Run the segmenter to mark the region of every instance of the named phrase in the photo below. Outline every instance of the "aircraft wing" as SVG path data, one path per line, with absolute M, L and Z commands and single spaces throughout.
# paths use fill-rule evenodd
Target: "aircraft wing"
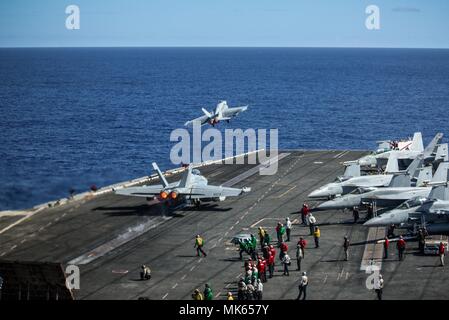
M 234 188 L 218 186 L 206 185 L 208 186 L 195 186 L 191 188 L 187 188 L 177 189 L 179 193 L 186 196 L 191 196 L 189 197 L 197 199 L 206 198 L 216 198 L 221 197 L 238 196 L 245 192 L 251 191 L 249 188 Z
M 194 122 L 202 123 L 200 124 L 203 125 L 208 122 L 209 118 L 207 115 L 203 115 L 203 116 L 197 118 L 186 122 L 184 125 L 186 126 L 193 125 Z
M 153 185 L 149 186 L 142 186 L 125 188 L 117 190 L 114 190 L 115 194 L 127 196 L 146 197 L 150 197 L 158 194 L 164 189 L 164 185 Z
M 248 106 L 243 106 L 241 107 L 237 107 L 229 108 L 223 111 L 222 115 L 224 116 L 222 117 L 229 118 L 234 117 L 238 115 L 240 113 L 247 110 Z

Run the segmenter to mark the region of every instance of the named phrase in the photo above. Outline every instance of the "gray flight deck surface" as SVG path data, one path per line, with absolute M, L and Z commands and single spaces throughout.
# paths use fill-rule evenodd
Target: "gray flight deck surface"
M 358 158 L 367 153 L 360 151 L 285 151 L 286 155 L 280 160 L 277 174 L 270 176 L 244 174 L 257 165 L 234 165 L 214 164 L 200 168 L 202 174 L 217 186 L 233 179 L 237 187 L 250 186 L 252 192 L 222 202 L 206 204 L 199 210 L 187 208 L 163 215 L 163 205 L 148 206 L 144 198 L 124 197 L 108 193 L 89 199 L 75 201 L 59 206 L 45 209 L 0 234 L 0 260 L 43 261 L 79 264 L 81 271 L 81 289 L 74 292 L 77 299 L 136 299 L 143 296 L 152 299 L 191 299 L 191 293 L 196 287 L 203 291 L 205 282 L 210 284 L 217 299 L 224 299 L 228 290 L 236 293 L 237 281 L 244 272 L 243 262 L 239 260 L 237 248 L 229 243 L 232 236 L 240 232 L 252 232 L 257 236 L 257 229 L 260 225 L 268 230 L 272 239 L 276 238 L 274 229 L 277 221 L 284 221 L 287 216 L 294 222 L 289 250 L 292 261 L 289 277 L 283 276 L 277 256 L 275 276 L 264 285 L 264 299 L 295 299 L 298 292 L 297 287 L 300 274 L 296 269 L 295 251 L 298 238 L 304 234 L 308 243 L 302 267 L 309 275 L 308 299 L 375 299 L 375 293 L 364 285 L 368 275 L 360 268 L 366 265 L 369 257 L 382 255 L 381 246 L 365 245 L 366 240 L 383 234 L 381 230 L 364 228 L 361 223 L 353 225 L 351 212 L 329 211 L 315 213 L 321 229 L 321 247 L 315 250 L 309 228 L 300 225 L 299 209 L 311 191 L 343 173 L 341 162 Z M 390 248 L 390 258 L 381 262 L 385 282 L 384 299 L 449 299 L 449 270 L 440 267 L 437 256 L 421 256 L 416 253 L 417 244 L 409 242 L 405 260 L 398 262 L 394 243 Z M 206 258 L 198 258 L 193 247 L 195 234 L 201 234 L 205 240 Z M 342 246 L 344 235 L 348 235 L 354 246 L 350 246 L 350 260 L 345 262 Z M 152 280 L 139 281 L 140 266 L 147 263 L 152 271 Z M 16 220 L 10 217 L 0 218 L 0 230 Z M 178 179 L 179 174 L 167 179 L 171 181 Z M 317 202 L 308 201 L 313 207 Z

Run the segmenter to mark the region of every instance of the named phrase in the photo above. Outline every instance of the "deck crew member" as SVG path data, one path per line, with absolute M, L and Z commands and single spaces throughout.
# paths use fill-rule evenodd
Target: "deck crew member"
M 300 271 L 301 269 L 301 262 L 303 258 L 303 251 L 300 245 L 298 243 L 296 250 L 297 267 L 297 270 Z
M 301 212 L 302 223 L 303 225 L 307 225 L 307 217 L 310 211 L 309 207 L 308 207 L 307 203 L 304 203 L 302 208 L 300 212 Z
M 347 236 L 344 236 L 344 241 L 343 245 L 345 256 L 345 261 L 348 261 L 349 257 L 349 248 L 350 244 L 349 240 Z
M 302 258 L 306 257 L 305 256 L 305 248 L 307 244 L 306 240 L 302 237 L 301 236 L 298 242 L 298 244 L 301 248 L 302 252 Z
M 320 231 L 321 230 L 317 227 L 316 226 L 313 234 L 315 243 L 315 248 L 319 248 L 319 240 L 321 235 Z
M 374 287 L 375 291 L 377 295 L 378 300 L 382 300 L 382 296 L 383 290 L 384 282 L 383 278 L 381 274 L 379 274 L 379 276 L 377 280 L 375 280 Z
M 193 300 L 204 300 L 204 296 L 203 295 L 199 290 L 200 289 L 195 289 L 194 293 L 192 295 Z
M 290 241 L 290 237 L 292 225 L 292 222 L 291 222 L 289 217 L 287 217 L 286 220 L 286 224 L 285 228 L 286 230 L 286 234 L 287 240 L 285 241 L 289 242 Z
M 283 276 L 284 275 L 289 276 L 289 272 L 288 267 L 291 263 L 291 260 L 287 252 L 285 252 L 285 254 L 283 256 L 282 261 L 284 268 Z
M 205 284 L 204 294 L 205 300 L 213 300 L 213 293 L 211 288 L 209 284 Z
M 315 217 L 311 214 L 313 213 L 309 213 L 307 220 L 308 220 L 309 225 L 310 235 L 313 235 L 315 229 L 315 225 L 317 221 Z
M 353 209 L 352 214 L 353 212 L 354 223 L 357 223 L 359 219 L 359 210 L 357 206 L 354 206 Z
M 261 280 L 259 278 L 255 287 L 255 295 L 257 300 L 262 300 L 263 298 L 263 285 Z
M 397 247 L 398 251 L 399 261 L 401 261 L 403 260 L 404 252 L 406 247 L 406 243 L 402 236 L 400 236 L 400 238 L 397 243 Z
M 387 259 L 388 257 L 388 256 L 389 240 L 387 236 L 386 238 L 385 236 L 383 245 L 384 251 L 384 259 Z
M 266 232 L 261 226 L 258 229 L 258 233 L 261 247 L 262 249 L 265 242 L 265 238 Z
M 197 256 L 200 256 L 200 252 L 202 253 L 205 258 L 208 255 L 203 251 L 204 242 L 203 238 L 200 237 L 200 235 L 197 235 L 196 237 L 194 249 L 195 247 L 197 251 Z
M 445 247 L 443 243 L 444 242 L 440 242 L 438 252 L 439 252 L 440 260 L 440 266 L 444 266 Z
M 308 278 L 306 274 L 306 272 L 303 272 L 300 280 L 299 287 L 299 292 L 298 296 L 296 300 L 300 300 L 302 295 L 302 300 L 305 300 L 306 298 L 307 289 L 308 283 Z
M 275 252 L 273 253 L 270 251 L 268 256 L 267 263 L 269 274 L 269 278 L 272 278 L 274 273 L 275 257 Z

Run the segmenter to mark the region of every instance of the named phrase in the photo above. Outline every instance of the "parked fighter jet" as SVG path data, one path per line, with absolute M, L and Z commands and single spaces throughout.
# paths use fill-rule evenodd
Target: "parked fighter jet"
M 422 135 L 419 131 L 414 134 L 413 140 L 409 143 L 402 145 L 400 149 L 396 150 L 392 150 L 364 157 L 358 160 L 361 166 L 372 166 L 383 167 L 387 161 L 390 155 L 394 154 L 398 160 L 401 167 L 407 167 L 419 154 L 424 153 L 424 160 L 427 161 L 435 156 L 435 152 L 438 145 L 443 137 L 443 133 L 437 133 L 430 143 L 426 147 L 425 149 L 423 148 Z
M 365 222 L 363 226 L 373 227 L 394 225 L 403 228 L 416 230 L 418 226 L 425 227 L 429 234 L 445 234 L 449 233 L 449 192 L 448 181 L 444 182 L 432 183 L 433 187 L 428 197 L 417 197 L 406 201 L 394 209 L 386 212 Z M 449 179 L 449 171 L 447 171 L 448 166 L 446 166 L 446 179 Z
M 406 170 L 404 175 L 394 177 L 390 182 L 390 186 L 386 187 L 361 187 L 354 190 L 348 194 L 330 200 L 318 205 L 316 209 L 321 210 L 331 210 L 349 208 L 362 205 L 364 203 L 369 203 L 376 202 L 376 207 L 391 207 L 396 206 L 409 199 L 416 197 L 427 197 L 432 189 L 426 185 L 430 182 L 434 182 L 444 180 L 445 170 L 445 165 L 439 165 L 435 175 L 432 179 L 432 165 L 421 168 L 424 162 L 423 155 L 419 155 Z M 438 164 L 441 159 L 448 159 L 448 151 L 447 144 L 439 145 L 437 154 L 441 156 L 434 158 Z
M 387 187 L 358 187 L 351 192 L 342 196 L 338 196 L 332 199 L 318 205 L 316 209 L 321 210 L 331 210 L 349 208 L 362 205 L 365 202 L 372 202 L 373 199 L 380 200 L 386 198 L 388 205 L 392 202 L 399 204 L 406 200 L 419 195 L 427 196 L 430 191 L 431 187 L 424 187 L 425 184 L 429 182 L 432 177 L 432 166 L 421 168 L 423 161 L 421 156 L 414 160 L 405 172 L 401 172 L 393 173 L 393 177 Z M 384 203 L 375 204 L 379 207 L 384 206 Z
M 376 144 L 378 145 L 376 149 L 372 153 L 361 158 L 356 161 L 363 167 L 369 166 L 374 168 L 377 164 L 376 156 L 382 153 L 393 150 L 402 150 L 408 148 L 412 145 L 412 148 L 419 148 L 420 143 L 422 146 L 422 137 L 420 141 L 421 133 L 415 133 L 413 139 L 408 139 L 400 141 L 390 140 L 377 141 Z
M 207 123 L 211 124 L 213 126 L 221 121 L 225 121 L 229 122 L 231 118 L 236 116 L 240 113 L 247 110 L 248 106 L 235 107 L 229 108 L 226 101 L 222 101 L 218 103 L 214 112 L 210 112 L 204 108 L 202 108 L 204 115 L 192 120 L 185 123 L 185 126 L 192 125 L 195 121 L 203 125 Z
M 395 173 L 399 172 L 397 160 L 393 154 L 388 160 L 386 171 L 384 171 L 388 174 L 371 175 L 357 176 L 346 179 L 342 181 L 339 180 L 325 185 L 311 192 L 308 196 L 310 198 L 327 198 L 329 199 L 337 195 L 343 195 L 348 193 L 359 187 L 374 187 L 389 186 L 394 175 L 391 173 Z
M 181 180 L 173 183 L 168 183 L 165 177 L 160 170 L 156 163 L 152 163 L 153 167 L 160 179 L 163 185 L 155 185 L 132 187 L 116 190 L 115 193 L 120 195 L 151 198 L 156 197 L 161 200 L 168 200 L 177 203 L 181 201 L 185 201 L 199 206 L 201 202 L 220 201 L 224 201 L 226 197 L 237 196 L 250 191 L 250 188 L 234 188 L 219 186 L 208 185 L 207 179 L 201 175 L 198 169 L 193 169 L 191 163 L 188 168 L 183 174 Z

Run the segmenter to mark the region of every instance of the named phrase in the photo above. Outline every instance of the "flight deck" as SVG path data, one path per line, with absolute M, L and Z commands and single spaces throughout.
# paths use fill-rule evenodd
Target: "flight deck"
M 334 179 L 343 172 L 342 162 L 357 159 L 368 153 L 364 151 L 310 151 L 288 150 L 278 152 L 278 172 L 274 175 L 259 175 L 259 164 L 227 164 L 217 163 L 201 166 L 198 170 L 213 184 L 240 187 L 251 187 L 251 192 L 221 202 L 205 203 L 200 208 L 186 207 L 172 211 L 156 201 L 149 202 L 144 198 L 119 196 L 108 190 L 94 194 L 86 194 L 50 207 L 43 206 L 31 211 L 0 213 L 0 260 L 50 262 L 60 263 L 64 266 L 74 264 L 81 268 L 80 289 L 72 291 L 75 299 L 138 299 L 143 297 L 154 300 L 169 299 L 190 299 L 194 289 L 203 290 L 206 282 L 212 287 L 215 299 L 225 299 L 227 292 L 237 293 L 237 282 L 244 273 L 243 261 L 239 260 L 238 248 L 230 242 L 234 235 L 241 233 L 252 233 L 257 236 L 258 226 L 264 227 L 274 240 L 276 223 L 288 217 L 293 221 L 292 240 L 288 244 L 292 263 L 289 276 L 284 276 L 277 256 L 274 277 L 264 284 L 264 299 L 293 299 L 297 297 L 300 272 L 296 270 L 296 242 L 303 235 L 308 243 L 301 269 L 309 276 L 308 299 L 352 299 L 375 300 L 377 295 L 365 285 L 369 274 L 366 269 L 373 265 L 379 266 L 385 281 L 383 299 L 448 299 L 449 271 L 440 265 L 438 256 L 423 256 L 418 253 L 416 242 L 408 242 L 405 259 L 399 262 L 394 244 L 390 245 L 389 259 L 382 260 L 383 246 L 372 242 L 385 236 L 385 229 L 363 227 L 364 211 L 358 224 L 354 224 L 351 211 L 318 211 L 314 213 L 321 231 L 320 248 L 315 249 L 307 226 L 302 226 L 299 210 L 305 201 L 313 208 L 319 202 L 307 200 L 307 195 L 314 189 Z M 204 238 L 207 257 L 197 257 L 193 242 L 198 233 Z M 148 265 L 153 273 L 150 280 L 142 281 L 139 274 L 142 263 Z M 350 240 L 349 261 L 344 261 L 343 238 L 346 234 Z M 179 179 L 180 173 L 175 172 L 166 178 L 170 182 Z M 140 179 L 138 183 L 146 183 L 149 179 Z M 152 178 L 151 183 L 158 183 L 158 178 Z

